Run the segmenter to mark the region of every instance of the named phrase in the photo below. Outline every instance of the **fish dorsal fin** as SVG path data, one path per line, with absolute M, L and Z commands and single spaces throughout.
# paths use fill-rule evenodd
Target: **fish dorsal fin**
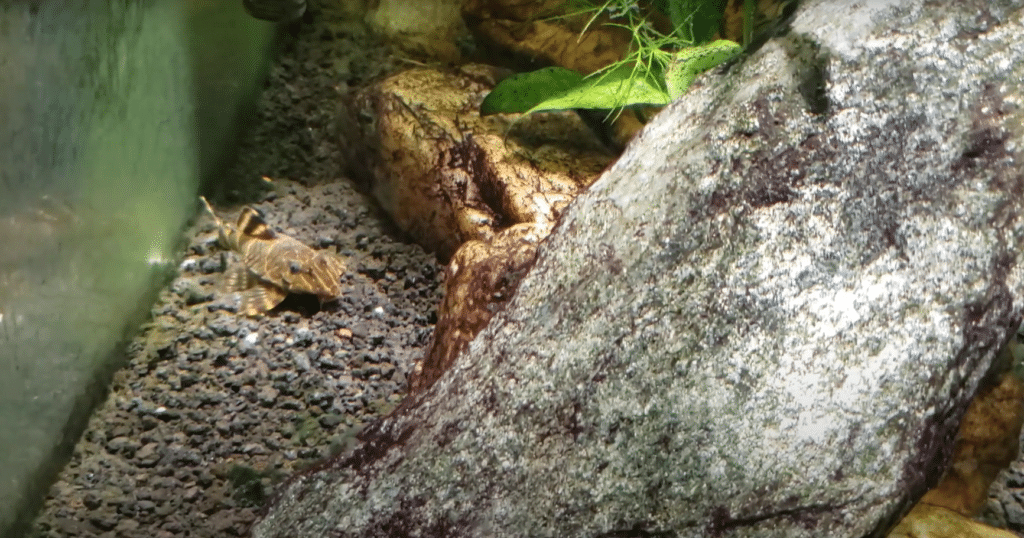
M 247 206 L 242 209 L 239 215 L 237 223 L 237 227 L 241 234 L 250 237 L 269 240 L 274 238 L 276 235 L 268 225 L 259 211 L 251 207 Z
M 215 223 L 219 228 L 223 228 L 223 223 L 219 217 L 217 216 L 209 202 L 202 195 L 199 198 L 208 214 L 214 219 Z
M 218 229 L 218 237 L 222 245 L 233 249 L 237 248 L 237 231 L 231 226 L 225 223 L 217 216 L 209 202 L 201 195 L 200 199 L 205 209 L 213 219 Z

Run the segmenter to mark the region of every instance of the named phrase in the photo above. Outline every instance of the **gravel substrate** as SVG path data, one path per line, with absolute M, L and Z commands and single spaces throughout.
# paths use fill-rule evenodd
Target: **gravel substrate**
M 440 270 L 430 255 L 388 237 L 362 197 L 342 182 L 311 188 L 293 187 L 292 193 L 258 205 L 284 232 L 321 247 L 340 245 L 352 271 L 346 276 L 344 297 L 321 308 L 316 299 L 293 297 L 269 315 L 255 320 L 234 314 L 235 296 L 219 292 L 230 256 L 216 244 L 216 230 L 210 218 L 203 218 L 196 227 L 180 272 L 153 310 L 154 317 L 129 347 L 130 364 L 116 375 L 109 397 L 92 419 L 70 462 L 53 488 L 35 528 L 38 536 L 244 536 L 273 481 L 348 445 L 362 425 L 397 405 L 414 362 L 428 341 L 438 297 Z
M 31 536 L 202 537 L 245 536 L 274 482 L 350 444 L 363 424 L 391 410 L 400 400 L 413 364 L 428 343 L 440 299 L 442 271 L 433 256 L 397 238 L 374 204 L 345 178 L 336 132 L 340 101 L 347 90 L 388 68 L 387 51 L 375 45 L 361 24 L 344 20 L 344 13 L 315 13 L 285 31 L 281 56 L 273 67 L 253 125 L 248 127 L 237 162 L 211 190 L 217 202 L 255 202 L 272 226 L 314 247 L 340 251 L 348 265 L 343 298 L 321 306 L 315 298 L 292 297 L 268 315 L 254 320 L 233 313 L 237 297 L 223 291 L 223 276 L 233 257 L 220 246 L 212 219 L 202 214 L 186 234 L 187 246 L 179 272 L 152 310 L 153 317 L 128 347 L 128 365 L 116 375 L 107 399 L 95 412 L 70 461 L 52 487 Z M 275 178 L 268 190 L 259 176 Z

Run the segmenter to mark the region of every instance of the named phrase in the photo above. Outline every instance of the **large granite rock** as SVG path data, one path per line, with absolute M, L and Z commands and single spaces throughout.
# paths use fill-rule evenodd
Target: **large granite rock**
M 881 536 L 940 475 L 964 408 L 1021 319 L 1024 284 L 1023 165 L 1024 1 L 817 1 L 801 5 L 789 31 L 670 107 L 645 129 L 616 165 L 567 211 L 514 297 L 431 390 L 411 398 L 353 451 L 288 483 L 253 533 L 258 537 L 480 536 L 531 537 L 719 536 L 856 537 Z

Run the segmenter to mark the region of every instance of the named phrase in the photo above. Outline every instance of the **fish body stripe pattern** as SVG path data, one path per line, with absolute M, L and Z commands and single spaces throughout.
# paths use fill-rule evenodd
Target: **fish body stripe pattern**
M 323 301 L 333 300 L 341 296 L 340 281 L 346 270 L 346 266 L 340 257 L 333 252 L 313 249 L 295 238 L 271 229 L 259 211 L 250 207 L 243 208 L 234 226 L 225 223 L 216 217 L 207 201 L 202 199 L 205 206 L 214 218 L 219 228 L 219 238 L 224 245 L 239 254 L 245 270 L 228 275 L 227 280 L 229 286 L 237 291 L 242 291 L 242 312 L 248 315 L 256 315 L 271 309 L 281 302 L 288 293 L 303 293 L 316 295 Z
M 340 279 L 345 269 L 344 265 L 338 257 L 329 252 L 316 250 L 287 235 L 275 234 L 270 238 L 239 233 L 234 248 L 239 254 L 244 265 L 257 276 L 290 292 L 314 294 L 326 298 L 338 297 L 341 293 Z

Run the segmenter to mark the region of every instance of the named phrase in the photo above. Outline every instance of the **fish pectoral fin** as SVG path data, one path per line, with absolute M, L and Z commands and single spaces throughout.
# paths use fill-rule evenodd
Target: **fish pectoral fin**
M 266 282 L 259 282 L 255 287 L 246 290 L 240 293 L 240 297 L 239 312 L 247 316 L 258 316 L 272 309 L 281 303 L 287 297 L 288 292 L 278 287 Z
M 229 292 L 237 292 L 247 290 L 257 285 L 259 281 L 257 277 L 243 265 L 236 265 L 229 268 L 225 274 L 224 287 Z

